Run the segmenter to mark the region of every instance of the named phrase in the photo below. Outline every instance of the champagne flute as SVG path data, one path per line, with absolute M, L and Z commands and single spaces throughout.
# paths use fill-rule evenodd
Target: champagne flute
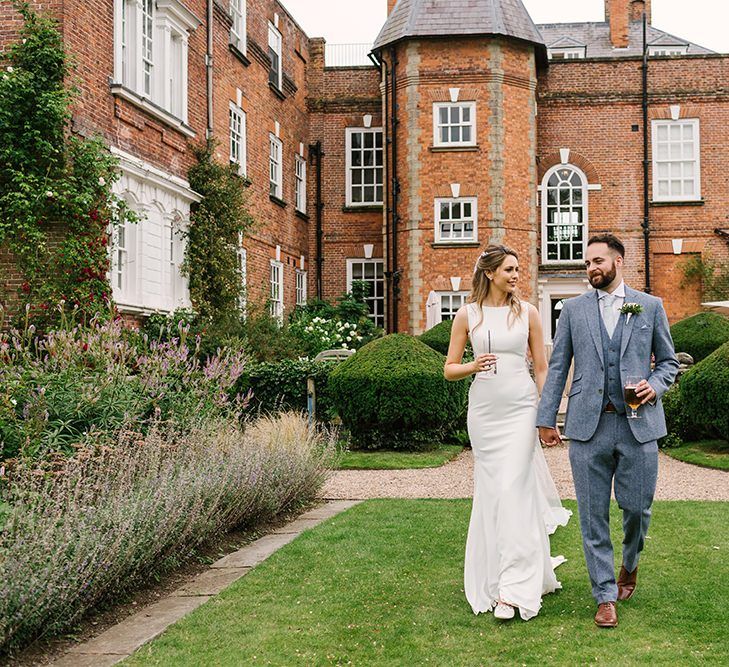
M 624 387 L 624 400 L 626 405 L 630 407 L 630 413 L 626 417 L 632 419 L 639 418 L 638 409 L 641 404 L 641 400 L 636 393 L 636 388 L 643 378 L 633 375 L 628 375 L 625 380 Z
M 496 375 L 497 371 L 496 363 L 495 360 L 486 372 L 485 370 L 485 377 L 492 377 Z M 487 353 L 490 354 L 492 353 L 492 333 L 490 329 L 487 332 Z

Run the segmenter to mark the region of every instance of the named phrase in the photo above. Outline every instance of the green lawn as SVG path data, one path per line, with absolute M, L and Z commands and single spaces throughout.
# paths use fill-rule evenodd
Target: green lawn
M 129 659 L 126 665 L 215 666 L 264 665 L 442 665 L 655 665 L 727 664 L 729 617 L 729 503 L 693 502 L 660 502 L 655 504 L 653 525 L 641 567 L 639 587 L 633 599 L 619 606 L 620 627 L 613 630 L 600 630 L 593 625 L 594 607 L 584 566 L 576 517 L 553 537 L 553 554 L 562 553 L 570 559 L 557 571 L 565 589 L 545 598 L 541 614 L 527 624 L 518 619 L 502 625 L 490 615 L 473 616 L 462 592 L 463 549 L 470 508 L 469 500 L 377 500 L 364 503 L 305 533 Z M 618 544 L 619 518 L 614 512 L 615 540 Z
M 431 450 L 420 452 L 388 451 L 345 451 L 339 459 L 337 468 L 344 470 L 384 470 L 407 469 L 438 467 L 454 459 L 463 451 L 463 447 L 459 445 L 439 445 Z
M 676 459 L 689 463 L 711 468 L 715 468 L 723 470 L 729 470 L 729 442 L 721 440 L 706 440 L 702 441 L 684 443 L 681 447 L 670 448 L 666 448 L 662 450 L 668 455 Z

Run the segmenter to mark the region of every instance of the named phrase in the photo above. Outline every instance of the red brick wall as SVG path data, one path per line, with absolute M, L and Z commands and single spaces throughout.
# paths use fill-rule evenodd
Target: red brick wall
M 643 217 L 643 150 L 640 59 L 618 61 L 576 61 L 553 63 L 539 79 L 539 144 L 538 153 L 540 177 L 558 161 L 558 149 L 571 149 L 570 161 L 587 171 L 590 182 L 600 184 L 602 190 L 589 192 L 589 234 L 610 231 L 622 237 L 628 250 L 626 280 L 639 289 L 645 288 L 644 246 L 641 225 Z M 679 268 L 686 256 L 678 259 L 663 254 L 675 237 L 695 244 L 697 250 L 727 261 L 727 243 L 716 238 L 713 229 L 726 226 L 729 204 L 725 148 L 729 139 L 729 129 L 726 120 L 729 109 L 729 98 L 722 83 L 729 77 L 729 58 L 722 55 L 651 60 L 649 72 L 650 109 L 649 119 L 670 118 L 670 105 L 680 104 L 680 117 L 700 119 L 702 203 L 650 206 L 652 292 L 664 298 L 672 322 L 700 310 L 701 294 L 696 290 L 681 290 L 678 286 L 683 276 Z M 649 126 L 649 160 L 651 155 Z

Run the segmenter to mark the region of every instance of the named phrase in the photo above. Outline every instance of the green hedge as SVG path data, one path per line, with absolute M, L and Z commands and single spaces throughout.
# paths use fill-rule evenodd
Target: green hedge
M 444 356 L 408 334 L 392 334 L 368 344 L 333 370 L 329 382 L 332 399 L 343 424 L 349 429 L 355 447 L 367 449 L 422 449 L 442 440 L 461 424 L 466 407 L 469 382 L 449 382 L 443 377 Z
M 277 362 L 251 363 L 247 365 L 236 389 L 241 393 L 251 392 L 251 409 L 268 413 L 283 410 L 307 411 L 307 377 L 313 377 L 315 381 L 316 397 L 316 412 L 318 420 L 329 421 L 334 415 L 331 399 L 328 390 L 328 379 L 335 362 L 317 362 L 306 359 L 292 360 L 287 359 Z
M 425 332 L 419 336 L 419 340 L 433 349 L 447 356 L 449 346 L 453 320 L 445 320 Z
M 697 314 L 675 323 L 671 328 L 671 333 L 676 351 L 689 353 L 696 363 L 708 356 L 714 351 L 729 340 L 729 318 L 713 312 L 706 312 Z
M 681 380 L 681 398 L 690 419 L 717 437 L 725 439 L 729 439 L 729 341 L 684 374 Z

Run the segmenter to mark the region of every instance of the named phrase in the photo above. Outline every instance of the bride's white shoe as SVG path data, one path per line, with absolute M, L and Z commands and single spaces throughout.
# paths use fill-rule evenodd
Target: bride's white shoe
M 509 620 L 515 617 L 515 610 L 513 606 L 500 602 L 498 602 L 493 612 L 494 617 L 501 620 Z

